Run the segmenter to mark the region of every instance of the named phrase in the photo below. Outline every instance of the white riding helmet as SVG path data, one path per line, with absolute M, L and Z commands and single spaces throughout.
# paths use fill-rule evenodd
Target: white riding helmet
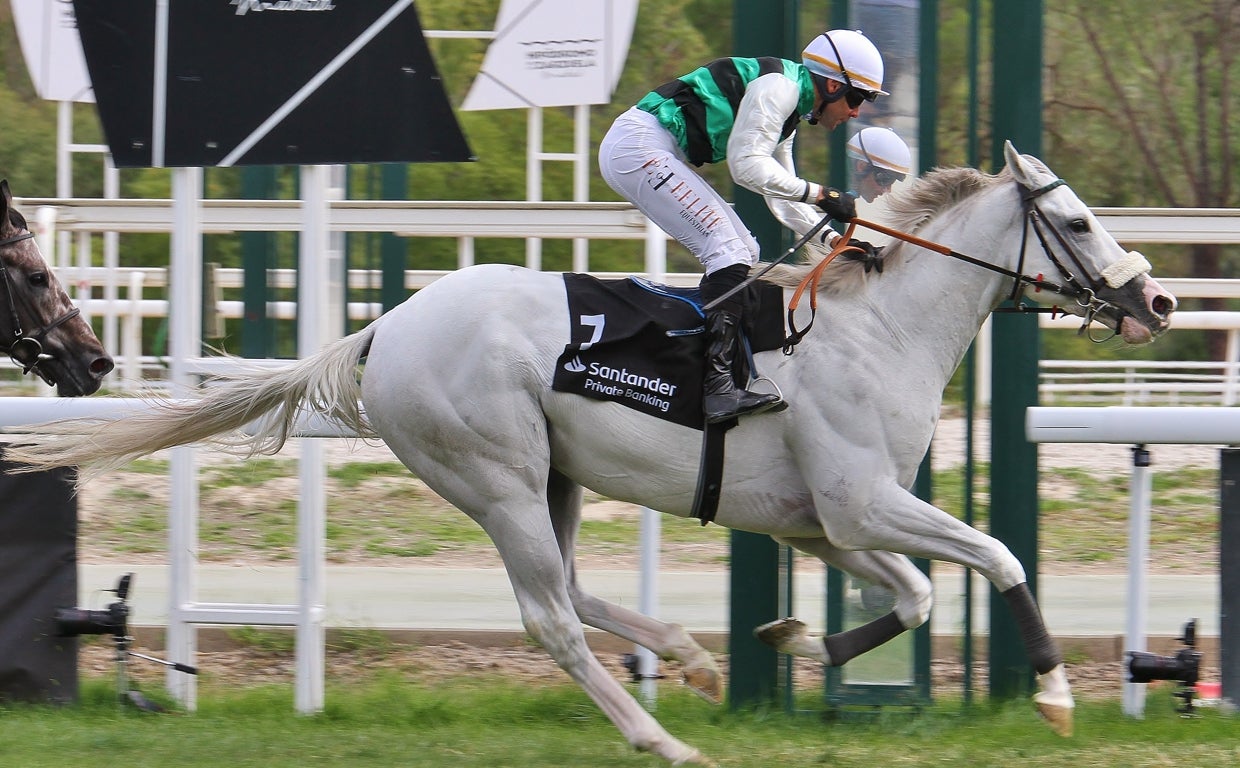
M 802 62 L 811 73 L 847 84 L 874 95 L 890 95 L 882 90 L 884 70 L 881 54 L 871 41 L 860 31 L 839 29 L 828 31 L 811 40 L 802 53 Z
M 911 152 L 907 145 L 893 129 L 875 126 L 865 128 L 855 133 L 846 144 L 846 151 L 849 157 L 867 162 L 874 166 L 892 171 L 902 178 L 911 172 Z

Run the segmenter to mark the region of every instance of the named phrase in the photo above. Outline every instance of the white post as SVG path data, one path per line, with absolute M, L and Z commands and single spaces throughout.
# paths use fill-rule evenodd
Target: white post
M 653 618 L 657 618 L 659 612 L 658 595 L 658 577 L 661 531 L 661 513 L 643 506 L 641 520 L 641 531 L 639 611 Z M 637 658 L 637 670 L 640 677 L 639 692 L 641 700 L 648 710 L 656 709 L 657 693 L 657 680 L 659 660 L 652 650 L 639 645 L 635 650 Z
M 991 400 L 991 362 L 992 358 L 991 351 L 992 325 L 991 317 L 987 317 L 974 340 L 976 360 L 976 372 L 975 387 L 978 403 L 984 407 L 989 407 Z
M 298 615 L 296 633 L 295 709 L 303 714 L 321 711 L 324 705 L 325 645 L 324 607 L 325 603 L 325 470 L 324 447 L 320 440 L 307 439 L 300 442 L 298 533 Z M 342 278 L 342 251 L 332 247 L 329 223 L 330 218 L 329 193 L 333 171 L 329 165 L 301 167 L 303 216 L 298 275 L 298 355 L 303 358 L 313 354 L 331 339 L 339 335 L 343 327 L 341 293 L 338 280 Z
M 36 209 L 35 216 L 35 226 L 36 242 L 47 263 L 54 268 L 56 264 L 57 238 L 57 212 L 54 206 L 41 206 Z M 56 388 L 46 385 L 39 377 L 31 377 L 37 394 L 46 397 L 56 397 Z M 64 286 L 66 293 L 70 291 L 70 286 Z M 64 237 L 68 237 L 69 233 L 65 232 Z
M 70 149 L 72 141 L 72 102 L 62 101 L 58 103 L 57 120 L 57 137 L 56 156 L 57 160 L 56 179 L 56 194 L 58 198 L 72 198 L 72 155 Z M 60 232 L 55 251 L 57 260 L 53 266 L 66 268 L 70 263 L 70 232 Z
M 543 116 L 541 107 L 532 106 L 527 109 L 527 118 L 526 197 L 527 201 L 542 201 L 542 178 L 541 171 L 543 140 Z M 531 237 L 526 239 L 526 267 L 535 270 L 541 270 L 541 238 Z
M 118 318 L 116 306 L 118 291 L 117 277 L 119 265 L 119 233 L 115 231 L 103 232 L 103 260 L 105 268 L 104 297 L 108 303 L 103 318 L 103 342 L 105 349 L 113 350 L 118 348 Z M 110 153 L 104 153 L 104 196 L 108 199 L 119 199 L 119 173 L 113 162 Z
M 169 353 L 174 397 L 184 397 L 196 386 L 196 377 L 189 369 L 189 361 L 201 355 L 201 202 L 203 175 L 201 168 L 175 168 L 172 173 L 174 223 L 169 281 Z M 196 579 L 194 570 L 198 546 L 197 513 L 199 503 L 195 446 L 172 448 L 170 462 L 171 497 L 169 511 L 169 621 L 167 633 L 167 652 L 171 661 L 194 666 L 196 652 L 196 629 L 183 610 L 196 600 Z M 166 673 L 166 688 L 188 710 L 196 710 L 196 678 L 169 668 Z
M 141 304 L 145 274 L 141 271 L 134 271 L 130 275 L 127 291 L 129 311 L 121 325 L 121 383 L 126 390 L 140 387 L 142 374 L 141 359 L 142 354 L 141 337 L 142 321 Z
M 589 170 L 590 144 L 589 140 L 590 112 L 590 105 L 579 105 L 574 108 L 574 202 L 584 202 L 589 200 Z M 589 240 L 585 238 L 574 238 L 572 245 L 572 271 L 585 273 L 589 271 Z
M 1128 567 L 1128 597 L 1125 648 L 1134 651 L 1145 651 L 1147 647 L 1146 628 L 1148 608 L 1148 593 L 1146 576 L 1148 556 L 1152 483 L 1149 452 L 1144 445 L 1133 445 L 1133 468 L 1130 483 L 1130 505 Z M 1131 717 L 1143 717 L 1146 689 L 1145 684 L 1126 682 L 1127 671 L 1123 686 L 1123 712 Z
M 458 239 L 458 269 L 462 269 L 475 264 L 475 238 L 471 236 L 463 236 Z
M 56 191 L 57 197 L 67 198 L 72 196 L 72 154 L 70 148 L 72 141 L 73 102 L 60 100 L 57 104 Z
M 92 237 L 90 232 L 81 231 L 76 234 L 77 248 L 78 278 L 74 287 L 74 294 L 79 306 L 84 306 L 86 301 L 92 298 L 91 282 L 89 275 L 89 271 L 92 265 Z M 89 324 L 90 316 L 87 310 L 83 308 L 81 315 Z
M 658 579 L 661 532 L 661 514 L 649 508 L 643 508 L 641 518 L 639 611 L 647 616 L 658 617 Z M 646 220 L 645 242 L 646 272 L 649 279 L 655 282 L 663 282 L 666 278 L 666 236 L 652 221 Z M 637 671 L 640 677 L 639 694 L 646 708 L 653 711 L 656 707 L 657 691 L 658 658 L 651 650 L 638 645 L 634 651 L 637 658 Z
M 1240 366 L 1240 331 L 1233 328 L 1227 331 L 1226 340 L 1226 354 L 1224 364 L 1224 380 L 1222 406 L 1236 406 L 1237 394 L 1237 386 L 1238 366 Z
M 58 216 L 56 206 L 39 206 L 35 212 L 35 229 L 36 241 L 44 258 L 49 264 L 53 264 L 56 251 L 57 220 Z

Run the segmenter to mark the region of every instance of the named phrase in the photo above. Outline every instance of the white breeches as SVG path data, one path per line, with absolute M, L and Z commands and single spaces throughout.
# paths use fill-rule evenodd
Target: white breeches
M 755 265 L 759 257 L 759 245 L 729 204 L 685 161 L 671 134 L 651 115 L 634 107 L 618 117 L 599 146 L 599 163 L 601 175 L 611 188 L 631 202 L 657 225 L 684 246 L 700 260 L 707 274 L 735 264 Z

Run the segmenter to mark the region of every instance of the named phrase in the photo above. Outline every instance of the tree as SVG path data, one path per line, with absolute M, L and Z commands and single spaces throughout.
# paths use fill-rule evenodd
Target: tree
M 1240 95 L 1240 4 L 1233 0 L 1188 0 L 1174 4 L 1144 0 L 1089 2 L 1085 0 L 1052 0 L 1048 5 L 1046 116 L 1049 161 L 1055 166 L 1090 169 L 1087 183 L 1073 182 L 1094 205 L 1174 207 L 1240 207 L 1240 186 L 1236 177 L 1240 159 L 1240 134 L 1232 125 Z M 1187 247 L 1188 262 L 1182 272 L 1202 279 L 1232 275 L 1238 266 L 1227 262 L 1223 245 L 1198 244 Z M 1210 340 L 1211 355 L 1221 360 L 1223 337 Z M 1205 309 L 1223 309 L 1221 299 L 1205 302 Z

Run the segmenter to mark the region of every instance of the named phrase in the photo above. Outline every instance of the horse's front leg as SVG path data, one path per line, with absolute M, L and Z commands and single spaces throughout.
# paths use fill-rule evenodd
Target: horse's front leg
M 581 486 L 553 470 L 548 483 L 549 507 L 567 578 L 569 595 L 578 618 L 584 623 L 635 643 L 654 652 L 661 660 L 680 662 L 683 681 L 694 692 L 713 703 L 722 702 L 722 678 L 712 654 L 700 645 L 681 625 L 665 622 L 588 594 L 579 586 L 575 564 L 575 545 L 581 522 L 583 493 Z

